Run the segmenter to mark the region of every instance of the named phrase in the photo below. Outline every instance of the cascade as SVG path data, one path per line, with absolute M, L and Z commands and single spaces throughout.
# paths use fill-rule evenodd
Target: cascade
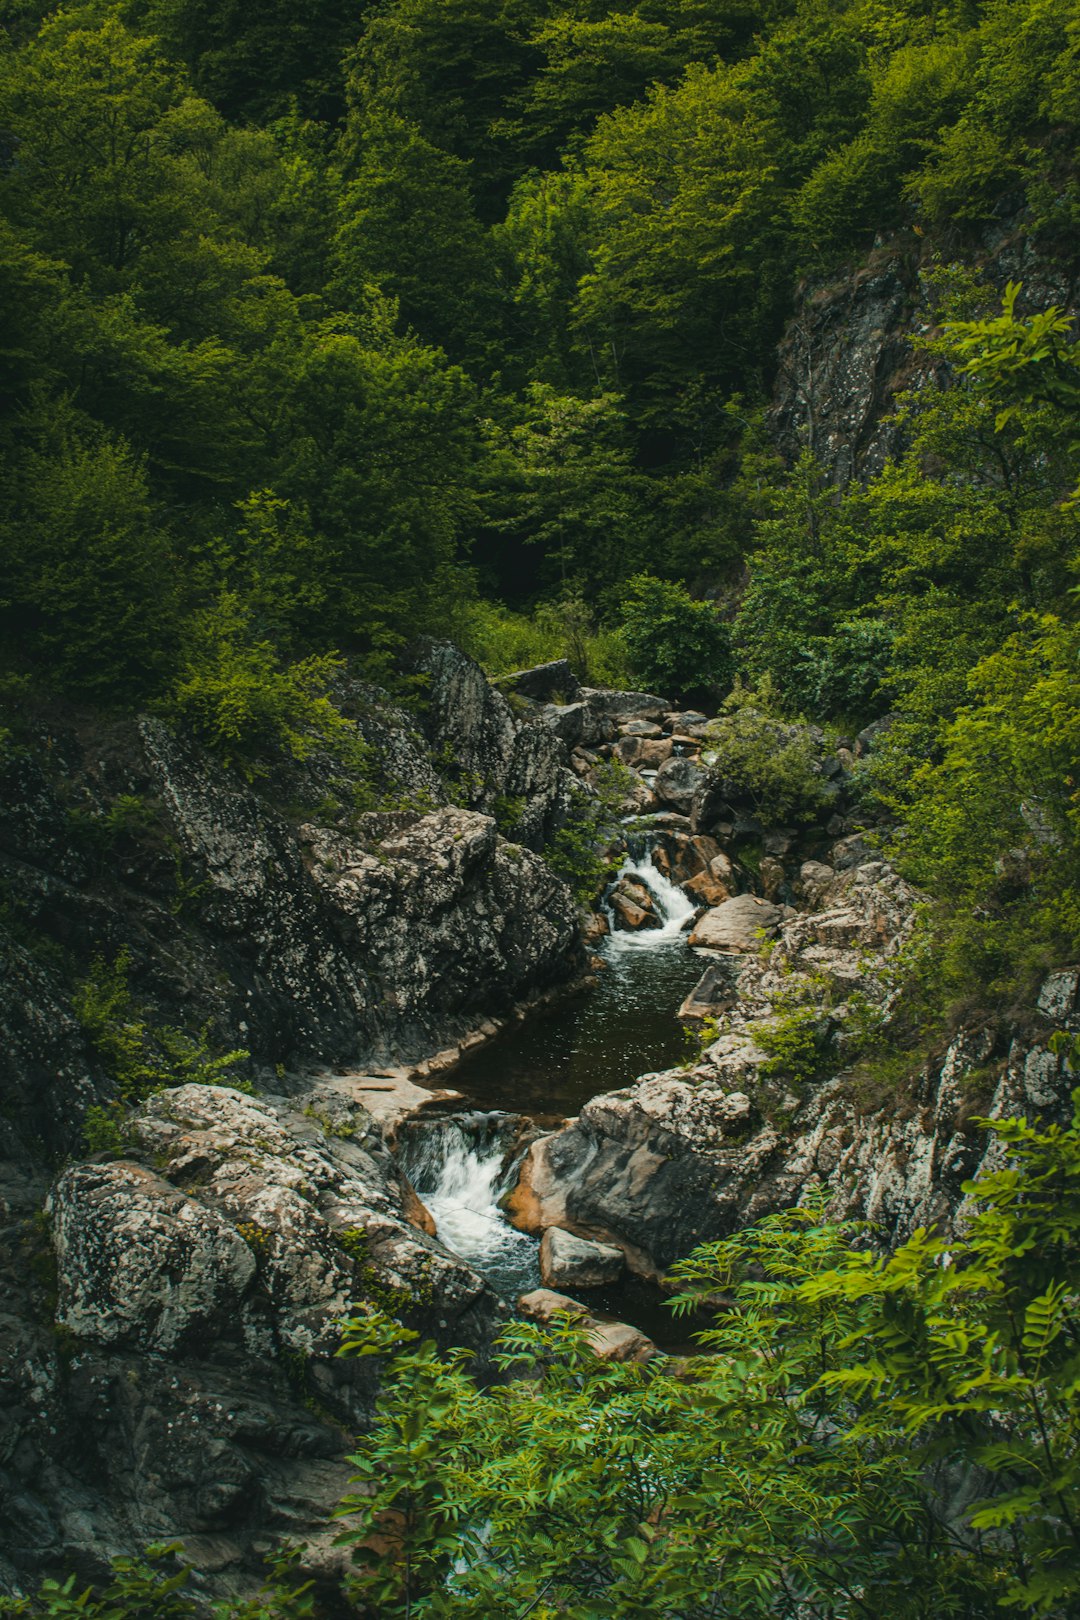
M 498 1205 L 501 1197 L 512 1183 L 518 1155 L 514 1151 L 521 1124 L 521 1117 L 494 1111 L 474 1111 L 429 1123 L 416 1123 L 404 1138 L 398 1154 L 413 1186 L 436 1222 L 438 1237 L 449 1249 L 476 1266 L 507 1299 L 539 1285 L 538 1240 L 508 1225 Z
M 629 852 L 615 875 L 611 887 L 624 877 L 633 877 L 644 883 L 652 896 L 663 925 L 658 929 L 643 929 L 636 932 L 614 929 L 612 911 L 605 898 L 604 908 L 612 930 L 602 943 L 602 953 L 610 959 L 626 951 L 651 951 L 664 948 L 684 936 L 687 924 L 697 908 L 689 897 L 658 870 L 651 860 L 651 844 L 645 842 L 640 850 Z

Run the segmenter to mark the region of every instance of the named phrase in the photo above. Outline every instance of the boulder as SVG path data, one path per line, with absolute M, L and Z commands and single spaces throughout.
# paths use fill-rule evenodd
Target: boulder
M 734 896 L 737 891 L 737 885 L 732 864 L 729 858 L 722 854 L 709 863 L 707 867 L 684 885 L 687 894 L 704 907 L 717 907 Z
M 520 1296 L 517 1301 L 518 1312 L 527 1319 L 549 1327 L 563 1314 L 571 1316 L 577 1326 L 585 1327 L 587 1342 L 599 1360 L 625 1362 L 629 1361 L 644 1362 L 661 1354 L 656 1345 L 637 1329 L 628 1324 L 594 1317 L 572 1298 L 547 1289 L 537 1289 Z
M 520 1314 L 527 1319 L 549 1327 L 559 1315 L 567 1314 L 578 1321 L 592 1321 L 586 1308 L 572 1298 L 547 1288 L 540 1288 L 525 1293 L 518 1297 L 516 1304 Z
M 660 767 L 654 786 L 656 797 L 683 814 L 690 814 L 697 794 L 708 780 L 709 772 L 696 761 L 677 756 L 669 759 Z
M 607 1285 L 617 1280 L 624 1270 L 624 1256 L 621 1249 L 586 1239 L 553 1225 L 544 1232 L 540 1249 L 540 1269 L 543 1282 L 550 1287 L 595 1287 Z
M 605 689 L 583 688 L 580 695 L 591 708 L 614 719 L 627 721 L 635 719 L 660 722 L 668 711 L 667 701 L 653 694 Z
M 765 855 L 761 861 L 759 872 L 761 884 L 766 898 L 773 902 L 777 902 L 786 883 L 786 871 L 781 861 L 773 855 Z
M 636 769 L 659 769 L 673 754 L 673 745 L 670 739 L 664 738 L 652 740 L 635 736 L 623 736 L 617 746 L 617 754 L 624 764 Z
M 626 1323 L 614 1321 L 597 1321 L 588 1328 L 586 1336 L 590 1347 L 599 1360 L 622 1363 L 629 1362 L 643 1363 L 663 1354 L 654 1343 L 637 1329 Z
M 633 931 L 662 927 L 661 920 L 656 912 L 654 898 L 644 882 L 631 876 L 624 876 L 613 889 L 607 899 L 612 909 L 615 928 Z
M 642 720 L 632 720 L 619 724 L 618 729 L 620 735 L 648 739 L 659 739 L 664 735 L 663 728 L 656 723 Z
M 540 703 L 553 703 L 557 698 L 571 704 L 579 698 L 581 689 L 571 666 L 567 660 L 560 659 L 527 669 L 514 672 L 500 679 L 499 684 L 503 689 Z
M 681 1022 L 702 1022 L 706 1019 L 716 1017 L 736 1004 L 738 998 L 727 966 L 722 963 L 714 963 L 709 966 L 681 1004 L 677 1016 Z
M 771 938 L 783 917 L 780 909 L 766 900 L 743 893 L 707 911 L 697 922 L 690 936 L 690 945 L 731 953 L 756 952 L 760 949 L 762 932 Z
M 712 862 L 719 859 L 730 869 L 730 864 L 716 840 L 702 835 L 688 835 L 682 831 L 665 827 L 654 840 L 650 855 L 651 862 L 668 880 L 678 885 L 687 884 L 694 877 L 708 870 Z

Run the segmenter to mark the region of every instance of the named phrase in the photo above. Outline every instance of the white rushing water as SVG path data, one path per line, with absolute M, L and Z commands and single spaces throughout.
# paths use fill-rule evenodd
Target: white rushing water
M 405 1158 L 407 1171 L 421 1199 L 434 1217 L 440 1242 L 480 1270 L 500 1293 L 509 1298 L 539 1285 L 538 1240 L 509 1226 L 498 1204 L 512 1177 L 512 1165 L 508 1164 L 508 1130 L 517 1122 L 509 1115 L 475 1113 L 448 1119 L 414 1134 Z
M 627 855 L 615 876 L 614 883 L 626 877 L 633 877 L 645 884 L 654 900 L 656 911 L 662 922 L 662 927 L 635 931 L 612 928 L 604 943 L 607 953 L 615 955 L 625 951 L 655 950 L 685 938 L 686 925 L 697 909 L 693 901 L 653 865 L 650 853 L 646 850 L 642 855 Z M 612 914 L 608 907 L 608 919 L 612 923 Z

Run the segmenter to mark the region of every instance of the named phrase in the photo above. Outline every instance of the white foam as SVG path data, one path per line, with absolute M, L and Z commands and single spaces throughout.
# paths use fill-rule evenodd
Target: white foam
M 633 877 L 645 885 L 653 899 L 656 912 L 661 920 L 661 927 L 633 931 L 615 928 L 611 908 L 607 908 L 611 931 L 604 941 L 604 947 L 608 954 L 616 955 L 625 951 L 655 950 L 685 938 L 685 925 L 698 909 L 690 898 L 657 869 L 648 851 L 640 857 L 628 855 L 615 875 L 613 885 L 626 877 Z

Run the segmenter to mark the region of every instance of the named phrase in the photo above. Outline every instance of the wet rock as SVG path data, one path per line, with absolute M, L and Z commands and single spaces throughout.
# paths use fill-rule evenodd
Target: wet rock
M 677 1016 L 681 1022 L 701 1022 L 710 1018 L 715 1018 L 736 1004 L 737 997 L 727 964 L 715 963 L 709 966 L 682 1003 Z
M 709 772 L 701 765 L 684 757 L 673 757 L 661 766 L 656 779 L 655 790 L 658 798 L 681 813 L 689 814 L 699 791 L 707 781 Z
M 662 1354 L 654 1343 L 637 1329 L 626 1323 L 618 1322 L 600 1321 L 588 1328 L 586 1338 L 598 1360 L 622 1363 L 629 1362 L 647 1362 Z
M 570 704 L 578 699 L 581 689 L 571 666 L 567 660 L 561 659 L 510 674 L 502 678 L 499 684 L 503 689 L 540 703 L 551 703 L 560 698 Z
M 642 1362 L 650 1360 L 661 1353 L 655 1344 L 637 1329 L 625 1323 L 594 1317 L 572 1298 L 547 1289 L 537 1289 L 518 1297 L 517 1308 L 522 1316 L 546 1326 L 554 1325 L 560 1316 L 569 1315 L 577 1325 L 586 1329 L 586 1340 L 599 1360 L 620 1362 Z
M 614 927 L 632 931 L 662 927 L 662 922 L 657 912 L 654 898 L 644 882 L 632 876 L 624 876 L 613 888 L 607 900 L 613 912 Z
M 597 1287 L 615 1282 L 624 1270 L 624 1257 L 621 1249 L 586 1239 L 554 1226 L 545 1231 L 540 1246 L 540 1268 L 543 1281 L 547 1287 Z
M 781 919 L 780 909 L 768 902 L 752 895 L 745 894 L 737 896 L 706 912 L 696 923 L 690 937 L 690 945 L 726 952 L 758 952 L 763 936 L 772 937 Z

